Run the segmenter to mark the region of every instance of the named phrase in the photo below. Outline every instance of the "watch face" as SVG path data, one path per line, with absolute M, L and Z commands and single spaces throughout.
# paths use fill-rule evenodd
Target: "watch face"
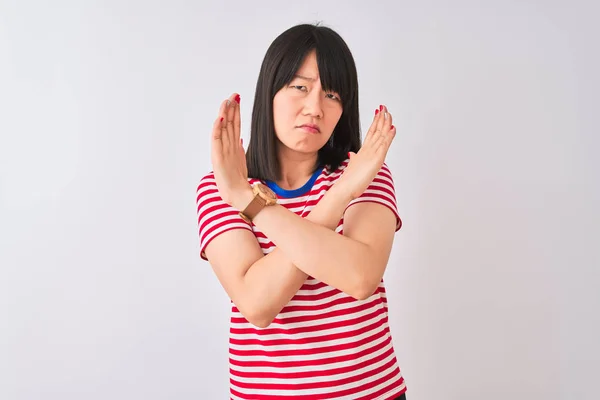
M 266 203 L 265 205 L 269 206 L 277 203 L 277 197 L 275 193 L 267 186 L 263 184 L 259 183 L 255 185 L 256 194 L 257 193 Z
M 275 193 L 267 186 L 262 184 L 258 184 L 257 187 L 260 192 L 267 197 L 273 199 L 277 198 L 276 197 Z

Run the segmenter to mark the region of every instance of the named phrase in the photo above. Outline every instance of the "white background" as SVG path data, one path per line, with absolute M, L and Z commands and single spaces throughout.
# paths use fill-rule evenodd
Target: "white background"
M 593 1 L 300 1 L 224 2 L 178 1 L 0 1 L 0 398 L 5 400 L 228 399 L 227 339 L 229 302 L 208 265 L 199 259 L 194 190 L 201 176 L 211 170 L 207 137 L 221 101 L 235 91 L 241 93 L 246 143 L 256 80 L 264 52 L 275 37 L 296 23 L 318 21 L 339 31 L 352 49 L 358 66 L 363 130 L 379 103 L 388 105 L 399 133 L 387 161 L 394 175 L 404 228 L 398 233 L 386 276 L 394 341 L 411 400 L 596 399 L 600 356 L 600 205 L 597 110 L 599 104 L 598 3 Z

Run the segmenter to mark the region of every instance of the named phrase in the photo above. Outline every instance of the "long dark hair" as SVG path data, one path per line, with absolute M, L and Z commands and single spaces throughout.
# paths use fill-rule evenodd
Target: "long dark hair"
M 321 83 L 323 90 L 338 92 L 342 101 L 343 111 L 339 121 L 334 130 L 331 141 L 319 150 L 317 168 L 328 166 L 334 171 L 346 158 L 349 151 L 357 152 L 361 146 L 361 136 L 358 105 L 358 81 L 355 63 L 350 50 L 340 35 L 330 28 L 318 25 L 302 24 L 288 29 L 276 38 L 269 47 L 263 61 L 257 83 L 252 114 L 250 141 L 247 152 L 247 164 L 249 177 L 265 180 L 275 181 L 281 178 L 277 148 L 278 140 L 275 133 L 273 118 L 273 100 L 275 95 L 284 85 L 289 84 L 310 51 L 315 50 Z

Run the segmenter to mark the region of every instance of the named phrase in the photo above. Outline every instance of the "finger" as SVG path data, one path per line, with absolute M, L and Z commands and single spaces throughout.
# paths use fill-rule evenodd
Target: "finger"
M 213 163 L 219 160 L 223 150 L 222 135 L 221 125 L 222 121 L 219 115 L 213 123 L 213 129 L 211 139 L 211 155 Z
M 384 124 L 386 120 L 387 116 L 387 107 L 385 106 L 380 106 L 380 114 L 382 114 L 379 119 L 377 125 L 376 132 L 382 132 L 383 130 Z
M 385 138 L 388 134 L 391 126 L 391 122 L 392 116 L 384 105 L 384 107 L 380 114 L 383 114 L 378 122 L 376 133 L 376 140 L 379 145 L 381 140 Z
M 396 135 L 396 128 L 392 125 L 391 124 L 389 131 L 384 135 L 384 141 L 383 145 L 387 151 L 389 148 Z
M 246 162 L 246 158 L 245 160 L 246 155 L 245 150 L 243 144 L 243 140 L 240 139 L 239 142 L 239 149 L 240 155 L 239 153 L 240 159 L 240 163 L 244 166 Z
M 226 101 L 223 101 L 220 106 L 219 108 L 218 115 L 213 125 L 213 130 L 212 134 L 214 139 L 217 139 L 222 140 L 222 123 L 221 121 L 223 120 L 225 115 Z
M 224 99 L 219 108 L 219 113 L 217 114 L 217 118 L 214 123 L 213 126 L 213 137 L 217 138 L 222 139 L 221 134 L 222 136 L 221 127 L 221 122 L 225 117 L 225 108 L 227 107 L 227 103 Z
M 379 108 L 375 110 L 375 115 L 372 122 L 371 126 L 370 126 L 364 141 L 364 144 L 366 144 L 371 140 L 374 133 L 376 129 L 380 116 Z
M 223 151 L 228 151 L 232 145 L 231 138 L 228 133 L 227 126 L 227 121 L 230 105 L 227 103 L 230 103 L 229 100 L 225 100 L 222 109 L 221 116 L 222 120 L 220 122 L 221 135 L 221 139 L 223 144 Z
M 383 127 L 382 131 L 385 132 L 389 131 L 390 128 L 392 124 L 392 116 L 388 109 L 387 110 L 387 106 L 384 110 Z
M 396 128 L 392 125 L 388 131 L 384 134 L 381 135 L 381 140 L 379 141 L 378 146 L 376 150 L 377 153 L 383 153 L 383 157 L 384 159 L 386 155 L 389 150 L 390 147 L 392 142 L 396 135 Z
M 235 110 L 234 118 L 234 122 L 233 124 L 234 126 L 235 140 L 240 140 L 241 134 L 241 115 L 240 117 L 241 111 L 240 109 L 241 99 L 238 93 L 234 99 L 237 104 Z
M 229 137 L 231 143 L 237 146 L 239 143 L 239 136 L 236 140 L 235 135 L 234 121 L 237 104 L 235 100 L 236 94 L 232 94 L 228 100 L 228 106 L 226 122 L 227 133 Z

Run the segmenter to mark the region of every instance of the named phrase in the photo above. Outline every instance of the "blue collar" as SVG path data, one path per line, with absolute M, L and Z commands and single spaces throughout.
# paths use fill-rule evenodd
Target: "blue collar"
M 310 191 L 318 177 L 319 177 L 322 171 L 322 168 L 318 168 L 313 174 L 309 180 L 301 187 L 297 189 L 288 190 L 282 188 L 272 181 L 265 181 L 266 185 L 272 190 L 280 197 L 289 198 L 298 197 L 304 195 Z

